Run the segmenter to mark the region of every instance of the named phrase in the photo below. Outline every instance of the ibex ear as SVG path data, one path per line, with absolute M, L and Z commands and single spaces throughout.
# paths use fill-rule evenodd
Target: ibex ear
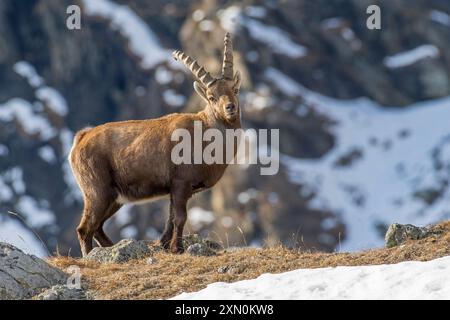
M 241 75 L 239 71 L 236 71 L 235 75 L 234 76 L 234 89 L 239 89 L 241 84 Z
M 194 81 L 193 87 L 194 85 L 194 90 L 206 101 L 208 101 L 206 94 L 206 89 L 202 84 L 197 81 Z

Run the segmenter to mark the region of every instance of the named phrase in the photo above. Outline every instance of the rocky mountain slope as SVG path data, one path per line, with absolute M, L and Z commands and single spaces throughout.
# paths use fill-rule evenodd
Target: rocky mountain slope
M 218 72 L 224 31 L 230 31 L 234 37 L 237 65 L 244 77 L 241 99 L 245 128 L 280 128 L 280 172 L 273 176 L 260 176 L 258 166 L 230 168 L 216 188 L 191 200 L 189 231 L 210 235 L 229 245 L 272 245 L 281 241 L 286 245 L 327 250 L 356 249 L 380 245 L 387 224 L 393 221 L 425 224 L 449 217 L 450 131 L 448 120 L 450 113 L 450 7 L 446 1 L 380 1 L 382 30 L 366 29 L 366 8 L 372 1 L 246 1 L 186 1 L 40 0 L 2 0 L 0 8 L 0 238 L 40 255 L 47 253 L 31 229 L 39 234 L 49 251 L 78 252 L 75 231 L 83 204 L 66 161 L 74 133 L 83 127 L 117 120 L 150 118 L 173 112 L 198 110 L 202 103 L 192 91 L 192 76 L 171 59 L 171 50 L 181 48 L 198 59 L 212 72 Z M 149 205 L 123 208 L 106 227 L 115 240 L 126 237 L 153 239 L 162 231 L 168 202 L 161 201 Z M 66 8 L 73 2 L 82 8 L 82 30 L 66 29 Z

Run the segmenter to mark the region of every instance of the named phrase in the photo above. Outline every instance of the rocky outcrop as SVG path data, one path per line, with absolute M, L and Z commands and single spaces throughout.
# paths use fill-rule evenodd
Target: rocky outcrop
M 55 285 L 32 298 L 35 300 L 91 300 L 92 296 L 87 292 L 82 289 L 70 288 L 66 285 Z
M 94 261 L 102 263 L 124 263 L 131 260 L 136 259 L 142 259 L 147 257 L 152 254 L 153 251 L 150 249 L 148 241 L 139 241 L 132 239 L 124 239 L 116 244 L 110 247 L 97 247 L 92 250 L 85 258 L 85 259 Z
M 385 244 L 387 248 L 389 248 L 403 244 L 406 240 L 416 240 L 423 239 L 433 233 L 428 227 L 419 227 L 409 224 L 404 225 L 397 223 L 392 223 L 389 227 L 386 233 L 385 238 Z
M 44 289 L 51 287 L 55 285 L 65 283 L 67 276 L 64 272 L 49 265 L 43 260 L 31 255 L 26 254 L 18 248 L 6 243 L 0 243 L 0 300 L 5 299 L 26 299 L 30 298 Z

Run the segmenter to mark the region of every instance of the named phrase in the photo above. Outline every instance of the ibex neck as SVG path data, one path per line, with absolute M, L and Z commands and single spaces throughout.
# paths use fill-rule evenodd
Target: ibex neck
M 212 108 L 207 105 L 208 106 L 205 106 L 203 110 L 198 113 L 198 114 L 202 119 L 207 126 L 210 127 L 221 128 L 221 127 L 225 128 L 234 129 L 241 128 L 240 113 L 238 118 L 234 121 L 230 122 L 220 117 L 220 115 L 215 112 L 213 108 Z

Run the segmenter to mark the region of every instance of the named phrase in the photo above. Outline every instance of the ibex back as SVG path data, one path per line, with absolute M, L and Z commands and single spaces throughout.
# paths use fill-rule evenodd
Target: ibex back
M 69 159 L 72 169 L 83 195 L 84 203 L 83 215 L 77 231 L 83 257 L 92 249 L 93 238 L 101 246 L 112 246 L 112 242 L 104 232 L 103 227 L 104 222 L 120 209 L 124 203 L 142 202 L 166 195 L 170 195 L 170 213 L 161 240 L 162 246 L 174 253 L 183 253 L 182 236 L 187 216 L 187 201 L 194 193 L 210 188 L 216 184 L 225 171 L 227 164 L 174 164 L 171 160 L 171 151 L 176 143 L 170 139 L 175 129 L 185 129 L 192 133 L 194 129 L 194 121 L 201 121 L 203 128 L 215 128 L 222 130 L 240 128 L 240 109 L 238 99 L 238 92 L 241 80 L 239 72 L 233 73 L 232 43 L 229 34 L 226 34 L 224 56 L 221 76 L 217 78 L 213 77 L 193 59 L 178 50 L 173 53 L 174 58 L 184 63 L 195 76 L 194 89 L 206 102 L 204 109 L 196 114 L 172 114 L 155 119 L 115 122 L 81 130 L 76 135 Z

